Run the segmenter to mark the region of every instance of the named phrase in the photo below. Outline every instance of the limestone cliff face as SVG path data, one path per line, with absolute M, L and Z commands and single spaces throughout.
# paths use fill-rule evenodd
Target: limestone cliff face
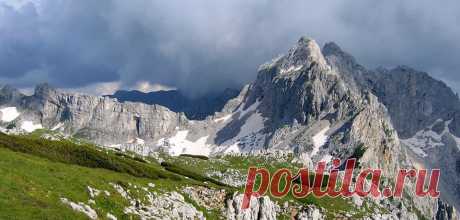
M 273 127 L 276 128 L 286 124 L 291 124 L 294 120 L 304 125 L 328 116 L 331 120 L 342 120 L 349 117 L 354 113 L 358 112 L 363 105 L 363 100 L 360 95 L 351 90 L 340 77 L 326 62 L 317 43 L 313 39 L 301 38 L 295 47 L 290 50 L 287 55 L 260 67 L 257 79 L 251 88 L 252 92 L 249 102 L 256 97 L 262 99 L 262 111 L 265 116 L 270 119 Z
M 390 70 L 383 69 L 379 69 L 372 79 L 369 80 L 369 84 L 382 101 L 388 108 L 393 119 L 393 122 L 397 128 L 402 138 L 407 138 L 412 137 L 415 133 L 432 124 L 438 119 L 449 120 L 455 117 L 456 112 L 460 112 L 460 102 L 457 96 L 443 82 L 433 79 L 426 73 L 417 71 L 408 67 L 401 66 Z M 456 134 L 460 134 L 455 123 L 450 126 Z
M 342 73 L 343 77 L 356 85 L 369 90 L 378 97 L 380 102 L 386 106 L 392 119 L 392 121 L 400 137 L 404 139 L 411 137 L 421 130 L 433 124 L 436 120 L 441 119 L 446 121 L 452 119 L 456 122 L 450 124 L 450 129 L 460 137 L 460 132 L 457 125 L 460 109 L 460 101 L 457 95 L 444 83 L 429 76 L 427 73 L 418 71 L 406 66 L 401 66 L 391 69 L 379 68 L 375 70 L 368 70 L 357 62 L 351 55 L 343 51 L 334 43 L 329 43 L 324 46 L 323 51 L 326 58 L 333 68 Z
M 54 128 L 61 131 L 66 134 L 87 139 L 102 145 L 108 145 L 133 142 L 138 138 L 148 141 L 154 141 L 175 130 L 175 128 L 188 122 L 183 114 L 172 112 L 164 107 L 156 105 L 149 105 L 138 103 L 120 103 L 113 99 L 105 97 L 98 97 L 86 95 L 64 93 L 53 89 L 46 85 L 41 85 L 37 87 L 34 95 L 29 97 L 25 98 L 22 104 L 24 109 L 30 109 L 38 121 L 42 123 L 44 127 L 51 129 Z
M 377 96 L 379 101 L 388 109 L 389 116 L 399 138 L 401 152 L 405 152 L 405 161 L 418 167 L 433 168 L 440 168 L 442 172 L 441 179 L 441 192 L 450 192 L 441 194 L 443 199 L 458 207 L 460 195 L 458 188 L 460 184 L 459 171 L 457 164 L 460 160 L 458 118 L 460 114 L 460 101 L 457 95 L 441 81 L 434 79 L 427 74 L 404 66 L 397 67 L 389 70 L 382 68 L 375 70 L 368 70 L 362 66 L 349 54 L 343 51 L 335 43 L 327 43 L 323 49 L 326 60 L 336 71 L 341 72 L 346 81 L 371 92 Z M 422 208 L 428 205 L 422 201 L 414 197 L 414 201 Z M 440 208 L 445 207 L 441 205 L 437 208 L 440 213 Z M 437 213 L 435 208 L 431 215 Z M 442 219 L 447 215 L 441 213 Z M 444 219 L 456 219 L 450 217 Z
M 308 38 L 301 38 L 297 43 L 286 55 L 279 57 L 260 67 L 256 81 L 243 89 L 239 97 L 233 100 L 231 106 L 236 113 L 238 109 L 250 109 L 256 106 L 254 112 L 258 113 L 263 119 L 263 128 L 258 132 L 263 135 L 264 141 L 252 143 L 268 150 L 280 149 L 293 151 L 299 155 L 304 154 L 304 158 L 312 163 L 324 159 L 326 155 L 346 159 L 352 155 L 358 146 L 364 146 L 366 153 L 361 162 L 376 168 L 381 168 L 393 175 L 399 164 L 400 145 L 398 137 L 392 126 L 386 109 L 372 92 L 361 87 L 353 78 L 349 78 L 336 67 L 328 63 L 316 42 Z M 229 133 L 237 127 L 250 121 L 243 116 L 231 121 L 221 130 Z M 317 143 L 315 136 L 324 129 L 325 143 Z M 241 150 L 247 149 L 245 145 L 240 143 Z
M 387 177 L 395 177 L 398 168 L 409 168 L 415 166 L 408 148 L 400 142 L 399 133 L 404 137 L 431 122 L 439 116 L 433 114 L 434 105 L 438 105 L 440 101 L 435 98 L 436 92 L 427 88 L 440 85 L 438 81 L 431 80 L 424 75 L 416 77 L 425 84 L 419 88 L 417 84 L 401 79 L 394 79 L 400 82 L 391 85 L 393 80 L 380 79 L 389 77 L 374 71 L 370 71 L 356 63 L 355 59 L 344 52 L 335 44 L 327 44 L 322 53 L 314 40 L 302 38 L 287 54 L 261 66 L 256 81 L 243 89 L 239 97 L 233 100 L 226 110 L 228 112 L 237 112 L 247 110 L 263 118 L 263 127 L 254 138 L 262 136 L 264 141 L 239 142 L 240 150 L 253 150 L 255 145 L 268 150 L 284 150 L 296 152 L 308 166 L 317 161 L 333 157 L 344 159 L 351 158 L 359 147 L 365 152 L 359 159 L 361 167 L 381 168 Z M 418 199 L 413 195 L 409 195 L 406 207 L 417 207 L 425 216 L 434 216 L 437 211 L 436 200 Z M 230 121 L 220 132 L 231 133 L 250 121 L 250 117 L 238 117 Z M 451 110 L 455 108 L 455 97 L 447 93 L 442 98 L 454 100 L 453 103 L 443 103 L 437 113 L 447 119 L 453 115 Z M 410 108 L 405 108 L 395 94 L 401 92 L 406 84 L 418 91 L 408 91 L 405 97 L 409 97 Z M 318 145 L 318 134 L 325 130 L 326 140 Z M 421 92 L 426 88 L 427 101 L 420 103 Z M 410 121 L 406 126 L 407 120 L 419 121 L 423 119 L 422 123 Z M 413 110 L 413 115 L 409 116 Z

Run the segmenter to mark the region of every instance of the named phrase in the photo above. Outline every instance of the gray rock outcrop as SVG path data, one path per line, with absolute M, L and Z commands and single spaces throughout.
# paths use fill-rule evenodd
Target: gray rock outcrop
M 105 97 L 98 97 L 80 94 L 74 94 L 57 91 L 46 84 L 38 85 L 33 96 L 19 96 L 21 100 L 15 100 L 13 95 L 8 101 L 8 103 L 16 102 L 24 112 L 21 117 L 41 124 L 46 128 L 60 131 L 67 135 L 90 140 L 101 145 L 108 145 L 134 142 L 137 138 L 152 142 L 175 130 L 176 127 L 186 124 L 187 120 L 183 114 L 173 112 L 162 106 L 128 102 L 124 103 L 120 103 L 113 99 Z
M 299 212 L 295 217 L 296 220 L 324 220 L 325 218 L 325 217 L 318 208 L 312 205 L 307 205 L 309 206 L 306 206 L 301 210 Z
M 233 220 L 277 220 L 277 214 L 280 209 L 274 202 L 270 200 L 270 198 L 266 196 L 258 198 L 253 197 L 252 196 L 249 209 L 241 210 L 242 202 L 244 195 L 235 193 L 232 198 L 231 198 L 226 201 L 227 205 L 226 214 L 226 219 Z
M 460 160 L 460 130 L 458 125 L 460 114 L 460 98 L 446 84 L 431 77 L 426 73 L 418 71 L 406 66 L 401 66 L 391 69 L 379 68 L 375 70 L 368 70 L 357 62 L 351 55 L 343 51 L 334 43 L 329 43 L 324 46 L 323 51 L 326 59 L 336 71 L 340 72 L 348 82 L 352 82 L 356 85 L 375 94 L 379 100 L 387 108 L 392 123 L 402 143 L 402 147 L 409 152 L 408 158 L 427 169 L 440 168 L 442 171 L 440 184 L 442 191 L 450 193 L 441 193 L 442 197 L 458 208 L 460 203 L 460 193 L 459 189 L 460 181 L 459 170 L 457 165 Z

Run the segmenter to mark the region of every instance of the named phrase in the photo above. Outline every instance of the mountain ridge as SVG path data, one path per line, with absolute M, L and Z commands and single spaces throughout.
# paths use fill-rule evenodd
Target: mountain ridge
M 407 140 L 443 116 L 442 138 L 449 137 L 448 141 L 440 140 L 443 146 L 450 146 L 455 153 L 460 145 L 456 142 L 457 127 L 458 97 L 444 84 L 409 68 L 399 68 L 382 72 L 369 70 L 357 63 L 353 57 L 340 49 L 335 43 L 327 43 L 322 50 L 313 39 L 302 37 L 286 54 L 260 66 L 255 81 L 242 89 L 238 95 L 227 101 L 220 111 L 201 120 L 190 120 L 182 113 L 174 112 L 164 106 L 129 102 L 120 103 L 116 99 L 58 92 L 46 85 L 39 85 L 33 96 L 15 96 L 11 89 L 6 88 L 1 105 L 16 105 L 22 113 L 15 122 L 22 123 L 28 120 L 38 123 L 49 129 L 55 129 L 67 135 L 81 137 L 110 148 L 132 151 L 145 156 L 161 150 L 176 156 L 182 154 L 203 154 L 210 156 L 237 154 L 294 153 L 297 161 L 312 169 L 314 162 L 323 161 L 330 163 L 331 158 L 348 159 L 359 146 L 365 150 L 359 161 L 362 166 L 382 169 L 386 176 L 395 177 L 398 169 L 404 167 L 415 167 L 420 161 Z M 438 200 L 423 200 L 410 193 L 403 201 L 406 206 L 418 209 L 426 216 L 434 217 L 438 211 Z M 460 185 L 458 172 L 451 162 L 438 163 L 455 177 L 446 177 L 443 181 Z M 442 147 L 426 146 L 421 150 L 437 157 L 450 153 Z M 448 102 L 439 100 L 437 89 L 426 90 L 430 87 L 441 88 L 441 92 Z M 447 200 L 455 205 L 460 196 L 455 194 Z M 405 102 L 410 103 L 411 108 L 399 106 Z M 421 165 L 431 168 L 436 164 L 424 163 Z M 394 211 L 402 211 L 395 206 Z M 408 212 L 408 216 L 416 215 Z

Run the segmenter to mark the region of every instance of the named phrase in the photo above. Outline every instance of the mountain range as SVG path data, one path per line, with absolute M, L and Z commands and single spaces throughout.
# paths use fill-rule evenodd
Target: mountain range
M 103 149 L 132 153 L 145 157 L 155 157 L 160 151 L 174 157 L 188 155 L 215 158 L 231 155 L 243 158 L 247 157 L 262 156 L 283 160 L 313 169 L 316 162 L 323 161 L 330 163 L 332 158 L 349 159 L 358 151 L 363 151 L 358 160 L 361 167 L 380 168 L 389 179 L 384 182 L 391 185 L 390 177 L 395 177 L 400 168 L 441 168 L 441 199 L 418 198 L 411 190 L 401 201 L 366 201 L 389 211 L 385 213 L 372 212 L 362 218 L 375 219 L 457 219 L 456 208 L 460 207 L 460 107 L 459 97 L 442 82 L 431 77 L 426 73 L 402 66 L 391 69 L 380 68 L 372 71 L 359 64 L 354 58 L 334 43 L 326 43 L 322 49 L 313 39 L 302 37 L 288 52 L 260 66 L 255 81 L 245 86 L 240 90 L 226 90 L 222 93 L 199 99 L 189 99 L 179 91 L 144 93 L 133 91 L 120 91 L 111 96 L 101 97 L 59 91 L 46 84 L 38 85 L 33 95 L 26 96 L 10 86 L 3 86 L 0 90 L 1 121 L 2 132 L 10 134 L 24 134 L 43 129 L 57 133 L 66 138 L 75 138 L 91 142 Z M 231 219 L 270 219 L 280 215 L 272 201 L 260 200 L 260 205 L 245 212 L 237 208 L 240 197 L 234 196 L 227 207 L 226 216 Z M 297 219 L 321 219 L 320 214 L 313 218 L 313 213 L 326 213 L 317 203 L 315 207 L 308 206 L 304 218 L 299 214 Z

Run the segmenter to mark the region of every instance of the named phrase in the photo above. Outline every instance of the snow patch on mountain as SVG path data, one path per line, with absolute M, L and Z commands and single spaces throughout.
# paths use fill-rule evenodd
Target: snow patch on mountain
M 219 118 L 214 119 L 214 122 L 218 123 L 221 122 L 225 122 L 229 120 L 233 115 L 234 114 L 229 114 L 224 116 L 223 116 Z
M 61 123 L 59 123 L 52 128 L 51 131 L 55 131 L 59 129 L 64 126 L 64 124 L 60 122 Z
M 256 111 L 260 104 L 260 102 L 258 99 L 257 101 L 247 108 L 245 110 L 241 109 L 243 107 L 241 107 L 236 111 L 240 113 L 238 119 L 242 119 L 242 117 L 251 112 Z
M 296 66 L 290 66 L 289 68 L 285 69 L 281 69 L 280 72 L 282 74 L 293 72 L 299 71 L 299 70 L 303 68 L 304 65 L 300 65 Z
M 238 133 L 237 137 L 243 137 L 248 135 L 252 133 L 256 133 L 263 129 L 264 127 L 264 120 L 260 113 L 255 112 L 255 113 L 250 116 L 246 121 L 241 128 L 239 134 Z
M 29 132 L 29 133 L 39 129 L 41 129 L 44 127 L 40 124 L 35 124 L 31 121 L 23 121 L 21 127 L 21 129 L 27 132 Z
M 329 126 L 327 126 L 312 137 L 314 147 L 311 153 L 311 157 L 315 156 L 319 151 L 321 147 L 325 145 L 326 144 L 329 137 L 326 134 L 329 129 Z
M 417 135 L 413 137 L 408 139 L 402 140 L 400 141 L 402 142 L 408 146 L 414 153 L 421 157 L 425 157 L 428 155 L 427 154 L 423 149 L 428 147 L 429 145 L 430 147 L 430 142 L 432 142 L 431 138 L 419 135 Z
M 185 154 L 198 155 L 209 156 L 211 150 L 210 146 L 206 143 L 209 136 L 201 137 L 195 141 L 191 141 L 187 139 L 189 131 L 187 130 L 181 130 L 176 133 L 173 137 L 166 139 L 163 138 L 158 141 L 158 145 L 169 148 L 169 153 L 173 156 L 178 156 L 181 154 Z
M 221 148 L 218 149 L 217 152 L 230 153 L 241 153 L 242 150 L 248 152 L 262 147 L 264 143 L 265 139 L 265 135 L 261 132 L 264 128 L 264 123 L 266 119 L 256 110 L 261 102 L 257 101 L 245 110 L 237 110 L 240 112 L 239 119 L 243 119 L 243 117 L 247 117 L 244 122 L 236 136 L 222 144 Z
M 265 141 L 266 135 L 260 132 L 251 132 L 251 133 L 243 136 L 239 135 L 236 137 L 227 141 L 213 149 L 213 153 L 220 154 L 220 153 L 227 154 L 232 154 L 237 153 L 235 154 L 246 153 L 255 153 L 263 149 Z
M 0 109 L 0 111 L 2 114 L 1 120 L 4 122 L 9 122 L 13 121 L 18 117 L 20 116 L 20 113 L 18 112 L 16 107 L 5 107 L 7 108 Z
M 433 148 L 440 147 L 444 146 L 443 137 L 447 135 L 451 136 L 455 141 L 457 143 L 457 147 L 460 146 L 460 139 L 451 133 L 448 127 L 452 120 L 447 121 L 443 121 L 439 119 L 433 124 L 429 128 L 418 131 L 413 137 L 406 139 L 401 140 L 404 144 L 408 146 L 414 153 L 423 158 L 428 156 L 426 151 Z M 432 130 L 435 123 L 445 123 L 444 124 L 444 129 L 442 132 L 438 133 Z

